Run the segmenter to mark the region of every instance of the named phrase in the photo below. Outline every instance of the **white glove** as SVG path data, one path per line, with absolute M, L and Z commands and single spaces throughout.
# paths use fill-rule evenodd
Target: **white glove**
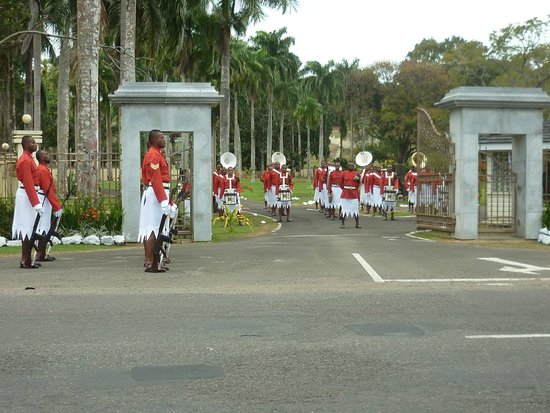
M 170 217 L 171 219 L 175 219 L 177 217 L 178 213 L 178 208 L 176 204 L 172 204 L 170 208 Z
M 36 213 L 37 212 L 41 217 L 44 211 L 44 209 L 43 206 L 41 204 L 38 204 L 33 207 Z
M 63 210 L 61 209 L 58 210 L 54 212 L 54 217 L 58 218 L 61 217 L 61 216 L 63 212 Z
M 164 215 L 168 215 L 170 212 L 170 206 L 168 200 L 162 200 L 160 204 L 162 212 Z

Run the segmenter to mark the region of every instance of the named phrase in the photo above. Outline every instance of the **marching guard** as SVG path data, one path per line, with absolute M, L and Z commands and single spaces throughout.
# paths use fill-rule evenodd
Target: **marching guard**
M 382 212 L 385 220 L 387 220 L 388 211 L 390 213 L 392 222 L 394 219 L 394 213 L 397 201 L 397 195 L 399 184 L 397 174 L 393 170 L 392 165 L 389 165 L 386 170 L 382 175 L 381 179 L 383 186 L 383 191 Z
M 14 216 L 12 226 L 12 238 L 22 240 L 22 254 L 20 264 L 20 268 L 29 269 L 34 269 L 41 266 L 33 262 L 31 255 L 36 232 L 39 220 L 44 211 L 42 204 L 39 200 L 38 194 L 39 186 L 37 171 L 37 167 L 31 155 L 37 150 L 37 146 L 33 137 L 24 135 L 21 142 L 23 148 L 23 152 L 16 163 L 16 174 L 18 181 L 18 189 L 16 193 Z
M 327 182 L 328 197 L 329 203 L 329 219 L 333 220 L 335 219 L 336 211 L 339 211 L 339 216 L 340 214 L 342 189 L 339 184 L 342 173 L 340 163 L 335 163 L 335 169 L 329 174 Z
M 345 221 L 346 217 L 351 216 L 355 217 L 356 228 L 362 228 L 359 224 L 359 199 L 360 173 L 356 171 L 354 163 L 350 162 L 347 167 L 347 170 L 343 172 L 340 178 L 340 186 L 342 190 L 341 199 L 341 213 L 340 217 L 341 221 L 341 228 L 345 229 Z
M 413 166 L 406 174 L 404 180 L 404 186 L 408 193 L 408 211 L 413 213 L 416 207 L 417 181 L 417 175 L 416 166 Z
M 282 217 L 286 214 L 286 221 L 291 222 L 290 216 L 291 206 L 291 199 L 292 193 L 294 186 L 291 175 L 286 164 L 282 164 L 281 171 L 279 181 L 279 185 L 277 185 L 277 204 L 279 211 L 279 218 L 278 222 L 282 222 Z
M 51 162 L 51 157 L 49 153 L 39 149 L 36 154 L 36 158 L 39 163 L 37 170 L 38 183 L 40 188 L 38 191 L 39 200 L 43 206 L 44 210 L 39 222 L 38 229 L 38 233 L 43 236 L 38 240 L 37 256 L 36 261 L 42 262 L 47 261 L 54 261 L 55 258 L 46 254 L 46 249 L 48 241 L 46 235 L 50 232 L 51 226 L 51 215 L 53 210 L 55 217 L 59 219 L 63 212 L 61 204 L 56 195 L 55 186 L 52 174 L 48 166 Z
M 140 214 L 140 222 L 138 242 L 144 242 L 145 262 L 144 260 L 145 272 L 165 272 L 168 268 L 164 267 L 162 261 L 159 257 L 159 247 L 158 238 L 167 235 L 168 227 L 168 215 L 174 216 L 178 214 L 175 206 L 171 206 L 169 201 L 170 175 L 167 162 L 162 152 L 166 145 L 164 134 L 159 129 L 154 129 L 149 132 L 148 140 L 150 147 L 143 160 L 142 167 L 142 183 L 146 186 L 142 196 Z

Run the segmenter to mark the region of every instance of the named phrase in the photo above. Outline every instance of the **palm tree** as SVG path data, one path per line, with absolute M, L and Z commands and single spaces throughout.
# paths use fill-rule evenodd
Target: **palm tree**
M 82 146 L 76 150 L 83 152 L 83 169 L 79 175 L 80 181 L 79 190 L 84 194 L 89 195 L 96 194 L 97 188 L 97 171 L 98 137 L 99 122 L 98 107 L 99 100 L 98 93 L 99 38 L 101 3 L 94 0 L 77 0 L 77 43 L 79 59 L 79 79 L 80 83 L 78 100 L 77 121 L 77 133 Z
M 264 65 L 268 70 L 268 77 L 265 83 L 267 91 L 268 114 L 267 137 L 267 148 L 266 155 L 267 163 L 270 163 L 272 152 L 273 128 L 273 117 L 274 89 L 276 84 L 280 81 L 290 81 L 296 77 L 300 63 L 299 58 L 288 50 L 294 43 L 294 38 L 286 36 L 286 28 L 283 28 L 269 33 L 261 31 L 256 33 L 256 36 L 251 39 L 255 47 L 264 51 Z
M 322 108 L 322 112 L 319 121 L 319 161 L 324 160 L 324 116 L 330 105 L 342 98 L 343 94 L 341 76 L 341 72 L 335 70 L 335 63 L 331 60 L 326 65 L 322 65 L 318 62 L 314 61 L 310 61 L 306 63 L 302 72 L 304 76 L 304 84 L 312 94 L 316 97 Z
M 244 35 L 248 25 L 252 22 L 257 22 L 261 20 L 264 14 L 263 8 L 268 7 L 280 10 L 284 13 L 288 10 L 294 9 L 297 4 L 297 0 L 211 0 L 212 8 L 212 15 L 215 16 L 218 24 L 218 46 L 221 53 L 221 93 L 224 97 L 220 104 L 220 149 L 222 153 L 229 150 L 230 100 L 230 54 L 231 32 L 233 31 L 239 35 Z
M 307 145 L 306 149 L 307 163 L 307 179 L 311 180 L 311 142 L 310 131 L 319 121 L 322 114 L 322 108 L 321 106 L 314 97 L 306 95 L 300 99 L 296 109 L 295 116 L 301 124 L 305 125 L 307 130 Z
M 299 99 L 297 83 L 296 81 L 280 81 L 275 86 L 274 92 L 277 111 L 279 114 L 279 152 L 284 153 L 284 127 L 286 114 L 289 113 L 292 117 Z

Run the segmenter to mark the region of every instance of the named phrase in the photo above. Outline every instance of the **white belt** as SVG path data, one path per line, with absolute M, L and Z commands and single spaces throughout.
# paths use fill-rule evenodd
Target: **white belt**
M 344 189 L 350 190 L 354 190 L 357 188 L 353 186 L 344 186 Z
M 163 188 L 169 190 L 170 188 L 170 183 L 164 183 L 163 181 Z M 151 187 L 152 187 L 152 185 L 150 182 L 148 186 Z
M 39 185 L 34 185 L 34 189 L 37 191 L 39 191 L 41 189 Z M 19 188 L 21 189 L 25 189 L 25 187 L 21 184 L 23 183 L 20 183 Z
M 333 187 L 337 187 L 340 185 L 338 184 L 332 184 Z

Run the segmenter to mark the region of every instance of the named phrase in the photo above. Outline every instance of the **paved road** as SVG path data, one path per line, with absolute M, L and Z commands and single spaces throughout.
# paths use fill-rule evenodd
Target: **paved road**
M 140 247 L 93 253 L 65 253 L 38 271 L 22 271 L 14 268 L 14 257 L 0 258 L 0 412 L 55 412 L 193 412 L 537 412 L 550 411 L 550 277 L 548 252 L 538 250 L 483 247 L 469 243 L 436 243 L 417 240 L 406 235 L 415 229 L 410 217 L 384 223 L 380 218 L 362 217 L 362 229 L 341 228 L 317 212 L 297 207 L 293 221 L 271 235 L 220 244 L 186 244 L 173 247 L 171 270 L 165 274 L 142 273 Z

